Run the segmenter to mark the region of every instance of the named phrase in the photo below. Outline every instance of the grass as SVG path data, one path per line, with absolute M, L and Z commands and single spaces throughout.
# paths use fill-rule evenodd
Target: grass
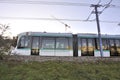
M 38 62 L 25 62 L 9 61 L 0 61 L 0 80 L 120 80 L 120 63 L 118 62 L 107 62 L 91 63 L 84 62 L 84 63 L 67 62 L 54 61 Z

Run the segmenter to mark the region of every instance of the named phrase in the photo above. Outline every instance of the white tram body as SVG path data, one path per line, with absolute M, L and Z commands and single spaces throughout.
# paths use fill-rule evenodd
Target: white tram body
M 37 32 L 25 32 L 20 34 L 19 33 L 16 47 L 12 52 L 13 54 L 22 55 L 31 55 L 48 56 L 76 56 L 74 57 L 81 56 L 90 56 L 101 57 L 101 55 L 99 45 L 99 39 L 97 34 L 84 34 L 80 33 L 76 34 L 68 33 L 55 33 Z M 102 57 L 120 56 L 120 35 L 101 35 L 102 41 L 102 46 L 103 52 Z
M 90 56 L 101 57 L 102 54 L 102 57 L 118 56 L 120 56 L 120 35 L 101 35 L 102 41 L 102 46 L 103 52 L 101 55 L 100 50 L 99 43 L 99 39 L 97 34 L 77 34 L 78 40 L 78 56 Z
M 98 36 L 97 34 L 78 34 L 78 55 L 81 56 L 90 56 L 101 57 L 101 55 L 99 45 L 99 43 L 98 39 L 99 41 Z M 103 45 L 102 44 L 103 52 L 102 56 L 105 57 L 110 57 L 110 51 L 108 50 L 108 46 L 104 40 L 105 37 L 106 39 L 106 35 L 102 35 L 102 39 Z
M 72 34 L 70 33 L 49 33 L 43 32 L 45 33 L 39 32 L 25 32 L 18 35 L 17 45 L 14 51 L 11 52 L 18 55 L 33 55 L 48 56 L 73 56 L 72 41 Z

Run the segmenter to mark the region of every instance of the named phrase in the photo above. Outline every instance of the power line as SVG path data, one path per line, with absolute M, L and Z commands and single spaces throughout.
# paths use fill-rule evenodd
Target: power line
M 46 20 L 55 21 L 55 19 L 51 18 L 36 18 L 24 17 L 4 17 L 0 16 L 1 19 L 16 19 L 20 20 L 18 19 L 27 20 Z M 59 19 L 57 20 L 70 21 L 84 21 L 86 20 L 74 19 Z
M 54 5 L 67 6 L 91 6 L 91 4 L 87 3 L 79 3 L 65 2 L 57 2 L 43 1 L 30 1 L 18 0 L 20 1 L 16 0 L 0 0 L 0 3 L 4 3 L 15 4 L 35 4 L 48 5 Z M 108 6 L 111 8 L 120 8 L 120 6 L 116 5 L 112 5 L 112 4 Z M 103 5 L 105 4 L 100 4 Z M 102 0 L 98 0 L 100 1 Z M 100 3 L 100 2 L 99 1 L 99 3 Z
M 19 0 L 21 1 L 15 0 L 0 0 L 0 3 L 4 3 L 13 4 L 34 4 L 47 5 L 54 5 L 58 6 L 56 5 L 63 6 L 79 6 L 90 7 L 92 5 L 88 3 L 79 3 L 65 2 L 57 2 L 43 1 L 27 1 Z M 116 5 L 112 5 L 112 4 L 108 6 L 111 8 L 120 8 L 120 6 Z M 105 4 L 100 4 L 103 5 Z M 100 0 L 100 1 L 101 1 L 102 0 Z M 102 7 L 103 7 L 103 6 L 102 5 Z
M 110 2 L 106 4 L 102 11 L 100 12 L 99 17 L 101 13 L 102 15 L 103 11 L 105 11 L 105 9 L 106 9 L 111 6 L 109 5 L 111 4 L 113 0 L 110 0 Z
M 86 20 L 89 20 L 92 14 L 95 9 L 93 9 L 89 15 Z M 97 4 L 97 5 L 101 3 L 101 0 L 99 0 Z
M 120 21 L 108 21 L 100 20 L 100 22 L 107 23 L 120 23 Z
M 67 31 L 67 28 L 71 28 L 71 26 L 69 26 L 69 25 L 65 23 L 53 16 L 50 16 L 54 18 L 53 19 L 57 20 L 59 22 L 64 25 L 65 25 L 65 31 Z
M 104 20 L 99 20 L 100 22 L 105 23 L 120 23 L 120 21 L 116 21 Z M 95 20 L 88 20 L 88 22 L 95 22 L 97 20 L 93 19 Z M 86 20 L 86 22 L 87 22 L 87 21 Z
M 57 2 L 43 1 L 16 1 L 12 0 L 6 1 L 7 0 L 4 0 L 0 1 L 0 3 L 5 3 L 18 4 L 35 4 L 48 5 L 56 5 L 69 6 L 90 6 L 92 4 L 84 3 L 79 3 L 65 2 Z
M 45 20 L 52 21 L 56 21 L 55 19 L 51 18 L 38 18 L 24 17 L 4 17 L 0 16 L 0 19 L 11 19 L 24 20 Z M 76 19 L 70 19 L 61 18 L 57 19 L 57 20 L 66 21 L 80 22 L 95 22 L 95 20 L 86 20 L 88 21 L 84 20 Z M 120 23 L 120 21 L 108 21 L 100 20 L 100 22 L 107 23 Z
M 112 5 L 112 4 L 108 7 L 113 8 L 120 8 L 120 6 L 116 5 Z
M 111 6 L 110 5 L 112 3 L 113 0 L 110 0 L 106 5 L 103 6 L 103 5 L 99 5 L 99 3 L 97 5 L 104 7 L 103 10 L 97 13 L 99 13 L 98 16 L 100 16 L 103 13 L 104 10 Z M 94 11 L 94 8 L 93 11 L 90 13 L 90 16 L 88 16 L 88 18 L 86 20 L 89 20 L 90 17 L 90 18 Z M 95 19 L 93 19 L 93 21 L 96 20 L 96 18 Z M 100 2 L 100 1 L 99 1 Z

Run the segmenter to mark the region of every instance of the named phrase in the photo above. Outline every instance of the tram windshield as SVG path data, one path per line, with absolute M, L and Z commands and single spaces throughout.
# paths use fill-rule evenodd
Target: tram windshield
M 18 44 L 18 48 L 30 48 L 30 37 L 28 36 L 22 36 L 19 41 Z

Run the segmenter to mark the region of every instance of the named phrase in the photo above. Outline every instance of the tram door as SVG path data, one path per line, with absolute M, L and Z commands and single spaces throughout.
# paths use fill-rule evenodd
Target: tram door
M 118 39 L 119 40 L 115 40 L 116 48 L 118 57 L 119 55 L 120 57 L 120 40 Z
M 31 55 L 39 55 L 39 37 L 32 37 L 32 38 L 31 51 Z
M 116 40 L 110 40 L 110 56 L 118 56 L 118 50 L 117 52 L 118 47 L 117 49 L 118 41 Z
M 94 48 L 93 39 L 81 39 L 81 55 L 84 56 L 94 56 Z

